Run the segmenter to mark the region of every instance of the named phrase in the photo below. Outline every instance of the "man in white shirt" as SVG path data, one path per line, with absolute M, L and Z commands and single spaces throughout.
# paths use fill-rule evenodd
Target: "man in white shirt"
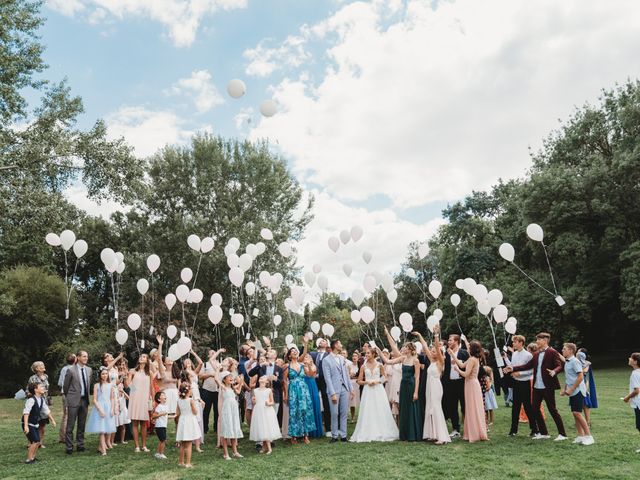
M 456 370 L 451 367 L 451 359 L 448 352 L 445 355 L 445 363 L 442 377 L 443 391 L 443 395 L 442 404 L 445 418 L 451 419 L 453 430 L 451 434 L 451 438 L 455 438 L 460 436 L 460 420 L 458 406 L 459 405 L 462 412 L 464 412 L 464 380 Z M 448 349 L 451 349 L 456 357 L 463 362 L 469 358 L 468 351 L 461 349 L 460 343 L 461 337 L 456 334 L 450 334 L 447 343 Z
M 208 433 L 209 427 L 209 419 L 212 408 L 213 410 L 213 421 L 214 429 L 217 424 L 218 416 L 218 386 L 214 378 L 219 370 L 220 365 L 217 359 L 218 355 L 227 351 L 223 348 L 217 351 L 210 348 L 208 355 L 208 360 L 204 365 L 199 375 L 199 379 L 203 381 L 200 390 L 201 397 L 205 404 L 203 411 L 203 420 L 204 434 Z
M 533 369 L 517 372 L 511 372 L 513 393 L 513 400 L 511 426 L 509 436 L 516 436 L 518 431 L 519 421 L 519 416 L 522 405 L 529 420 L 529 424 L 531 431 L 530 435 L 535 436 L 539 434 L 536 421 L 531 401 L 531 382 L 533 375 Z M 513 335 L 512 342 L 514 351 L 511 360 L 504 354 L 505 363 L 510 366 L 517 366 L 526 364 L 533 358 L 532 354 L 525 349 L 525 337 L 521 335 Z

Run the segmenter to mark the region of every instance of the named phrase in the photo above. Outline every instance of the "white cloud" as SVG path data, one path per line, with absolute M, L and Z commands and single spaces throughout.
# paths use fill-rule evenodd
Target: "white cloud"
M 171 95 L 184 95 L 191 99 L 199 113 L 206 113 L 216 106 L 225 102 L 223 98 L 213 83 L 211 74 L 206 70 L 194 70 L 190 77 L 180 79 L 170 87 L 167 93 Z
M 64 192 L 66 199 L 79 208 L 94 216 L 99 216 L 106 220 L 110 218 L 111 214 L 117 211 L 126 212 L 130 210 L 130 207 L 124 207 L 119 203 L 112 201 L 97 202 L 88 198 L 87 188 L 80 182 L 76 182 Z
M 294 172 L 303 180 L 324 187 L 327 192 L 342 199 L 363 200 L 377 193 L 389 196 L 396 208 L 416 207 L 431 201 L 455 200 L 475 189 L 487 188 L 500 177 L 507 178 L 523 175 L 530 163 L 527 146 L 540 146 L 542 138 L 557 126 L 557 118 L 568 118 L 575 106 L 597 98 L 601 89 L 640 75 L 640 58 L 637 54 L 635 34 L 640 28 L 640 3 L 630 0 L 618 2 L 615 7 L 601 2 L 542 0 L 533 7 L 528 3 L 499 0 L 440 2 L 434 11 L 430 2 L 409 0 L 401 9 L 396 1 L 390 10 L 386 2 L 355 2 L 343 6 L 330 18 L 302 30 L 313 32 L 312 40 L 320 40 L 331 62 L 315 84 L 314 77 L 283 80 L 272 88 L 280 109 L 278 115 L 261 121 L 250 137 L 277 139 L 284 155 L 291 159 Z M 271 55 L 257 72 L 275 71 L 288 60 Z
M 333 198 L 325 192 L 311 191 L 315 198 L 314 218 L 307 229 L 306 237 L 297 244 L 297 264 L 303 268 L 303 272 L 311 271 L 314 264 L 320 264 L 329 280 L 329 290 L 336 292 L 350 292 L 356 287 L 361 288 L 365 273 L 375 271 L 382 273 L 394 273 L 399 271 L 401 265 L 406 259 L 409 244 L 414 241 L 427 241 L 445 221 L 439 217 L 422 224 L 416 224 L 399 218 L 393 210 L 387 209 L 368 211 L 363 208 L 351 207 Z M 360 225 L 364 231 L 363 237 L 356 243 L 350 242 L 345 245 L 341 244 L 340 248 L 336 254 L 327 246 L 329 237 L 339 235 L 341 230 L 350 230 L 353 225 Z M 347 262 L 354 268 L 351 276 L 347 278 L 341 267 Z M 366 265 L 361 254 L 365 251 L 372 253 L 372 261 Z
M 311 58 L 309 53 L 305 49 L 305 45 L 307 41 L 307 35 L 298 36 L 290 34 L 282 44 L 276 47 L 267 47 L 271 40 L 263 40 L 254 49 L 248 49 L 243 52 L 243 56 L 249 60 L 245 70 L 248 75 L 260 77 L 265 77 L 271 74 L 276 70 L 285 66 L 294 67 L 298 67 Z
M 93 13 L 97 10 L 101 10 L 118 20 L 122 20 L 128 17 L 137 17 L 148 18 L 169 28 L 169 35 L 174 44 L 179 47 L 190 46 L 194 41 L 201 22 L 204 17 L 222 10 L 228 11 L 247 7 L 247 0 L 47 0 L 48 7 L 65 15 L 70 16 L 89 12 L 88 18 L 94 21 L 107 20 L 107 15 L 100 14 L 97 18 Z
M 180 144 L 188 142 L 194 132 L 184 128 L 184 120 L 171 111 L 152 110 L 139 106 L 125 106 L 106 116 L 109 138 L 115 138 L 124 137 L 128 143 L 134 147 L 136 155 L 143 157 L 151 155 L 166 144 Z

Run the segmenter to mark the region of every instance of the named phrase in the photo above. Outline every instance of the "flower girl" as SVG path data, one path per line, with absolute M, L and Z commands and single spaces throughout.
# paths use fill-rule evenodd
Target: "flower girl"
M 228 451 L 228 445 L 231 444 L 233 456 L 237 458 L 242 458 L 237 449 L 237 438 L 243 438 L 240 421 L 239 408 L 237 398 L 242 388 L 242 383 L 234 379 L 229 371 L 222 371 L 216 380 L 221 390 L 222 401 L 222 405 L 219 417 L 220 431 L 225 460 L 231 460 Z
M 250 439 L 255 442 L 262 442 L 263 446 L 260 453 L 272 454 L 271 442 L 282 437 L 279 426 L 276 412 L 274 408 L 275 404 L 272 391 L 268 386 L 268 376 L 261 376 L 259 379 L 259 388 L 254 389 L 253 394 L 253 415 L 250 428 Z
M 196 403 L 191 394 L 191 384 L 184 382 L 180 385 L 176 413 L 176 417 L 178 421 L 176 433 L 176 441 L 180 442 L 179 453 L 179 465 L 187 468 L 191 468 L 192 442 L 200 438 L 201 433 L 197 417 L 198 410 Z

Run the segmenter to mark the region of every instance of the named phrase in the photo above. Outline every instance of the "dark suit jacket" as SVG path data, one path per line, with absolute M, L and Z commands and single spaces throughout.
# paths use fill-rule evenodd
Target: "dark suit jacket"
M 318 376 L 317 379 L 319 384 L 324 385 L 324 373 L 322 367 L 322 362 L 329 354 L 329 352 L 325 351 L 326 352 L 311 351 L 310 354 L 317 368 L 317 372 Z M 322 360 L 318 365 L 317 358 L 317 357 L 319 353 L 324 353 L 324 356 Z M 323 390 L 325 389 L 321 389 L 321 391 Z
M 65 393 L 65 397 L 66 405 L 70 407 L 77 407 L 81 406 L 82 399 L 81 392 L 82 387 L 81 384 L 81 375 L 76 364 L 69 369 L 65 375 L 63 390 Z M 85 371 L 87 386 L 86 384 L 87 391 L 86 391 L 88 399 L 92 392 L 92 369 L 85 365 Z
M 542 378 L 545 388 L 556 390 L 560 389 L 560 385 L 557 374 L 563 370 L 564 366 L 559 353 L 551 347 L 548 347 L 545 352 L 542 362 Z M 513 371 L 519 371 L 528 370 L 533 368 L 533 379 L 534 385 L 537 374 L 539 356 L 541 352 L 536 352 L 528 363 L 523 365 L 513 367 Z M 556 373 L 552 378 L 547 369 L 552 370 Z
M 272 388 L 274 400 L 275 403 L 282 403 L 283 370 L 280 366 L 274 365 L 274 375 L 278 378 L 272 382 Z M 258 379 L 266 374 L 267 366 L 256 365 L 248 374 L 251 377 L 257 375 Z
M 447 382 L 451 381 L 450 376 L 452 366 L 451 365 L 451 358 L 448 352 L 446 352 L 445 357 L 444 369 L 442 377 L 442 382 Z M 464 362 L 470 357 L 467 351 L 461 348 L 457 352 L 457 357 L 460 361 Z

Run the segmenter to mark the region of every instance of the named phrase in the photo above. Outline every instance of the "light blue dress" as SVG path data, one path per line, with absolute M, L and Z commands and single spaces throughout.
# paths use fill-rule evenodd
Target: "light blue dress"
M 307 385 L 305 379 L 304 369 L 301 364 L 299 372 L 289 367 L 289 383 L 288 390 L 289 416 L 288 433 L 290 437 L 302 437 L 316 431 L 313 406 Z
M 110 382 L 99 385 L 97 391 L 97 401 L 105 415 L 104 417 L 101 416 L 97 408 L 94 406 L 90 414 L 86 429 L 86 432 L 91 433 L 112 433 L 116 432 L 116 418 L 113 414 L 111 406 L 111 395 L 113 386 Z

